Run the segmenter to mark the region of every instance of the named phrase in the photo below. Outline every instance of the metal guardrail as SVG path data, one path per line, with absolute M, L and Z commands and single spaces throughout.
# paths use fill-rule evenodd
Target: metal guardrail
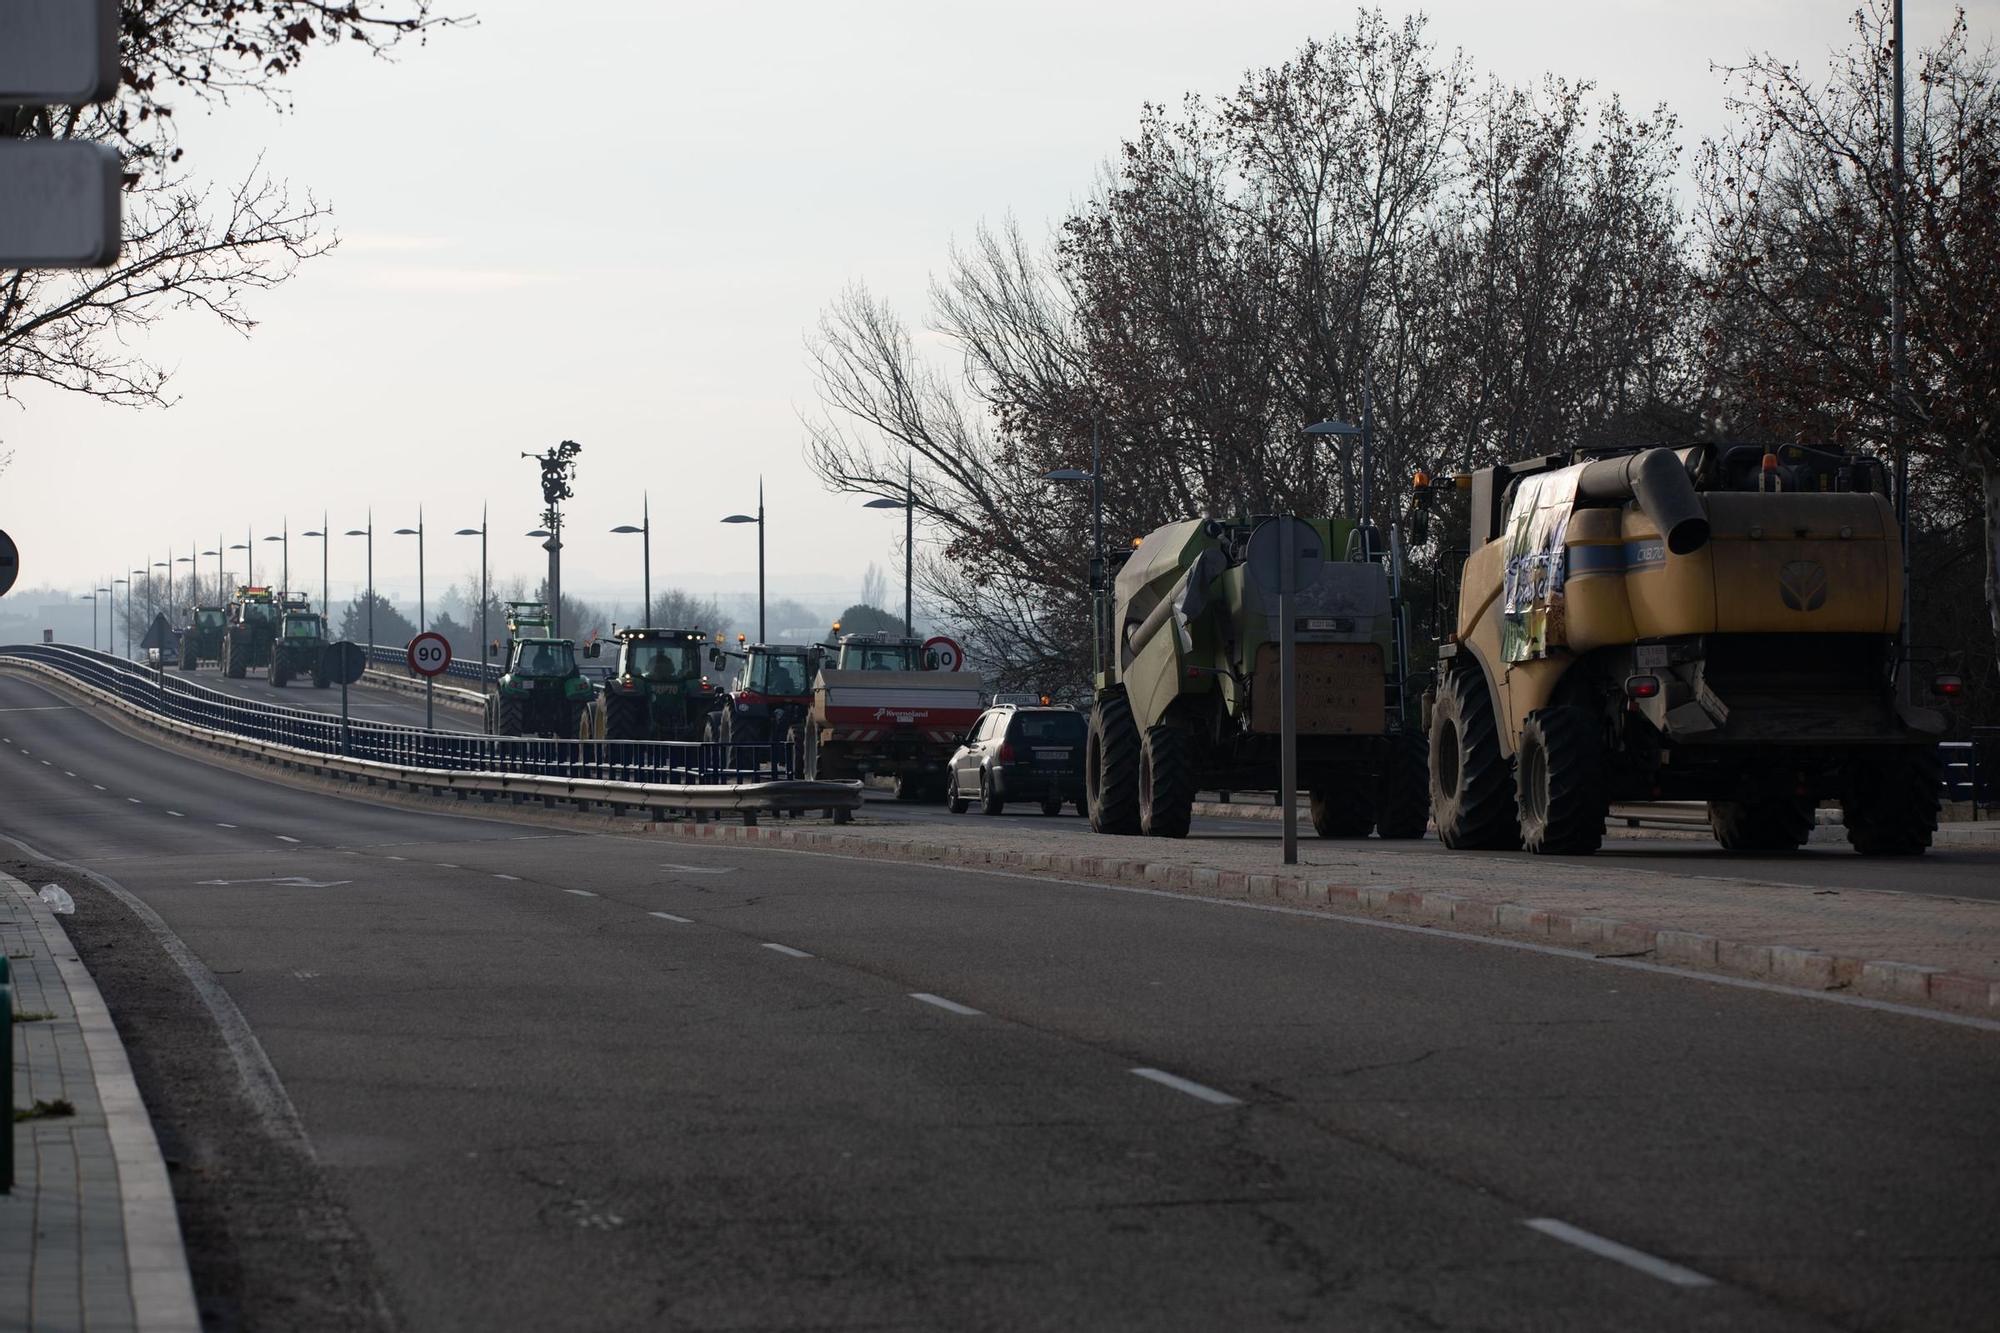
M 1995 778 L 2000 775 L 2000 728 L 1973 727 L 1971 740 L 1940 743 L 1940 752 L 1943 763 L 1942 798 L 1949 802 L 1962 802 L 1970 804 L 1974 820 L 1978 819 L 1983 809 L 1991 809 L 2000 798 L 1995 789 Z
M 251 702 L 92 650 L 59 645 L 0 646 L 0 662 L 15 662 L 61 679 L 120 705 L 124 710 L 194 739 L 343 775 L 480 795 L 560 799 L 614 806 L 736 812 L 752 820 L 757 811 L 829 809 L 839 815 L 860 806 L 860 784 L 817 782 L 796 778 L 800 755 L 791 743 L 664 742 L 520 738 L 434 731 L 388 723 L 347 721 L 332 714 Z
M 444 673 L 445 677 L 484 683 L 495 681 L 504 673 L 499 665 L 480 660 L 454 658 Z M 402 646 L 362 644 L 370 665 L 391 665 L 407 668 L 407 649 Z

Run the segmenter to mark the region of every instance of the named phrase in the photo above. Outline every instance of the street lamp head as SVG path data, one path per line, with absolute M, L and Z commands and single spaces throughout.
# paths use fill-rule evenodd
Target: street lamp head
M 1303 428 L 1303 434 L 1344 437 L 1359 437 L 1362 433 L 1361 428 L 1346 422 L 1335 419 L 1327 419 Z
M 371 536 L 370 529 L 353 529 L 348 531 L 343 535 L 354 536 Z
M 419 530 L 414 528 L 402 528 L 394 530 L 395 535 L 419 535 Z
M 547 529 L 537 529 L 526 532 L 524 535 L 531 538 L 548 538 L 552 535 Z
M 319 538 L 323 538 L 327 535 L 324 531 L 308 530 L 301 533 L 302 537 Z
M 261 540 L 269 542 L 282 542 L 287 539 L 281 535 L 268 535 Z
M 227 549 L 233 551 L 246 551 L 250 549 L 247 544 L 232 544 Z
M 174 563 L 193 563 L 194 557 L 190 556 L 184 556 L 174 558 Z
M 720 520 L 723 523 L 730 524 L 755 523 L 759 521 L 756 517 L 742 514 L 729 515 Z
M 627 524 L 615 527 L 609 531 L 616 534 L 643 534 L 646 530 L 642 527 Z
M 204 557 L 212 557 L 219 556 L 222 552 L 215 550 L 205 550 L 199 553 Z
M 874 509 L 900 509 L 906 507 L 906 501 L 887 498 L 877 498 L 865 502 L 863 507 Z
M 454 535 L 469 536 L 484 536 L 483 529 L 475 528 L 462 528 L 456 531 Z
M 169 568 L 169 563 L 165 561 L 158 562 L 154 562 L 152 566 L 154 568 L 164 569 Z
M 1072 468 L 1059 468 L 1041 474 L 1043 480 L 1062 482 L 1081 482 L 1095 480 L 1094 475 L 1089 471 Z

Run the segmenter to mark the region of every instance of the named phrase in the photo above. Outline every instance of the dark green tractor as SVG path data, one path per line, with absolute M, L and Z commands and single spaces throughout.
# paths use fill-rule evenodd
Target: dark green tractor
M 326 661 L 326 641 L 323 618 L 316 612 L 287 609 L 283 616 L 279 631 L 272 642 L 269 682 L 275 688 L 283 688 L 294 678 L 303 679 L 310 678 L 315 688 L 326 689 L 332 684 Z
M 181 633 L 179 665 L 184 672 L 194 672 L 202 662 L 220 663 L 224 636 L 228 621 L 227 606 L 198 606 L 191 609 L 191 622 Z
M 281 607 L 269 588 L 261 586 L 240 586 L 228 607 L 220 655 L 220 669 L 229 678 L 242 679 L 251 668 L 268 668 L 272 662 L 272 644 L 278 630 Z
M 595 690 L 579 670 L 574 643 L 566 639 L 529 638 L 514 641 L 506 670 L 486 702 L 486 729 L 489 734 L 516 736 L 576 737 Z
M 578 732 L 585 739 L 677 741 L 700 739 L 704 725 L 723 697 L 703 673 L 702 660 L 705 638 L 699 630 L 640 628 L 617 631 L 619 652 L 616 670 L 589 707 Z M 596 656 L 600 645 L 594 641 L 585 649 L 588 656 Z

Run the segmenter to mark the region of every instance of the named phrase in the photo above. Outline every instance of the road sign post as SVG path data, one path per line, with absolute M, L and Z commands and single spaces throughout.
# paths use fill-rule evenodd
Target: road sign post
M 452 659 L 452 652 L 448 639 L 435 631 L 424 631 L 411 640 L 406 651 L 406 658 L 410 670 L 426 679 L 426 728 L 431 729 L 434 724 L 434 679 L 448 669 Z
M 1297 865 L 1297 768 L 1295 596 L 1304 571 L 1325 558 L 1317 530 L 1297 518 L 1282 517 L 1266 520 L 1253 532 L 1247 556 L 1249 575 L 1261 588 L 1276 585 L 1279 627 L 1280 794 L 1283 865 Z
M 351 755 L 351 736 L 349 702 L 349 686 L 360 678 L 366 667 L 366 654 L 358 645 L 348 641 L 339 641 L 326 647 L 324 652 L 326 673 L 341 684 L 341 753 L 345 756 Z
M 19 571 L 19 556 L 18 549 L 10 536 L 4 531 L 0 531 L 0 595 L 7 593 L 16 581 Z
M 963 649 L 956 641 L 946 636 L 939 635 L 926 640 L 922 645 L 920 659 L 929 669 L 952 672 L 963 670 L 965 659 Z
M 120 244 L 122 162 L 109 144 L 46 138 L 0 141 L 0 268 L 101 268 L 116 261 Z M 107 101 L 115 95 L 119 84 L 118 41 L 121 23 L 120 0 L 9 0 L 0 6 L 0 107 L 80 106 Z

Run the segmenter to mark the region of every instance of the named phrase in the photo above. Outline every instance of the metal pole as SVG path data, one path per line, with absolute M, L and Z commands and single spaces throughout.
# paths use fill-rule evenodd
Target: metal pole
M 1279 519 L 1280 582 L 1279 587 L 1280 649 L 1280 692 L 1282 859 L 1284 865 L 1296 865 L 1298 860 L 1295 644 L 1293 605 L 1295 577 L 1295 546 L 1290 520 Z
M 245 545 L 247 573 L 246 578 L 246 584 L 255 586 L 254 563 L 254 528 L 246 525 L 246 541 Z
M 322 596 L 320 608 L 323 617 L 328 619 L 330 630 L 330 561 L 328 549 L 330 542 L 330 532 L 327 513 L 323 510 L 322 526 L 320 530 L 322 543 Z
M 913 602 L 914 498 L 912 465 L 906 456 L 906 590 L 905 605 L 906 635 L 914 638 Z
M 373 613 L 375 602 L 375 592 L 373 580 L 372 547 L 373 528 L 371 507 L 368 514 L 366 545 L 367 575 L 367 631 L 370 655 L 372 656 L 375 640 L 373 620 Z
M 281 592 L 289 592 L 289 530 L 288 517 L 282 520 L 281 535 Z
M 434 677 L 426 675 L 426 730 L 434 729 Z
M 1895 0 L 1893 11 L 1893 79 L 1891 207 L 1892 255 L 1890 278 L 1892 389 L 1892 423 L 1895 434 L 1897 516 L 1902 548 L 1901 571 L 1902 584 L 1901 629 L 1897 671 L 1901 696 L 1907 701 L 1912 698 L 1910 675 L 1912 624 L 1908 439 L 1906 422 L 1908 398 L 1904 297 L 1905 234 L 1904 34 L 1903 0 Z
M 551 525 L 548 546 L 550 554 L 550 565 L 549 580 L 551 596 L 552 636 L 560 639 L 562 626 L 560 555 L 562 544 L 560 535 L 562 526 L 560 514 L 556 514 L 555 522 Z
M 644 601 L 640 623 L 643 628 L 653 624 L 650 591 L 650 530 L 649 497 L 642 491 L 642 533 L 643 595 Z
M 765 513 L 762 483 L 760 476 L 757 525 L 758 531 L 758 607 L 759 643 L 767 642 L 765 603 Z
M 482 580 L 481 585 L 479 665 L 483 696 L 488 690 L 488 677 L 490 673 L 486 669 L 487 641 L 488 624 L 487 611 L 490 595 L 488 589 L 489 571 L 487 547 L 489 518 L 487 505 L 482 504 L 481 547 Z
M 1103 664 L 1102 659 L 1105 634 L 1105 560 L 1102 518 L 1101 458 L 1101 419 L 1094 418 L 1092 432 L 1093 453 L 1091 474 L 1093 531 L 1093 554 L 1091 580 L 1093 627 L 1093 688 L 1102 685 Z
M 420 505 L 420 514 L 417 532 L 419 539 L 419 621 L 417 628 L 420 634 L 427 628 L 427 608 L 425 590 L 425 544 L 423 510 Z
M 218 579 L 217 602 L 227 603 L 228 598 L 226 591 L 226 573 L 224 565 L 226 546 L 223 536 L 219 533 L 216 553 L 218 564 Z

